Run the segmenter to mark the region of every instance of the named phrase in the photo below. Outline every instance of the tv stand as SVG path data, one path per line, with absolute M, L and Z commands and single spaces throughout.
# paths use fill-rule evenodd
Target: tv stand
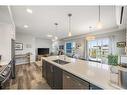
M 43 55 L 37 55 L 36 60 L 37 61 L 41 61 L 41 57 L 48 57 L 49 55 L 50 54 L 45 54 Z

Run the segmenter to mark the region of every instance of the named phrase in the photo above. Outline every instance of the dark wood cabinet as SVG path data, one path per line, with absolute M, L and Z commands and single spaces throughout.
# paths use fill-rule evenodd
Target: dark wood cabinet
M 52 89 L 91 89 L 89 90 L 102 89 L 98 87 L 78 77 L 70 73 L 63 70 L 56 66 L 55 66 L 52 64 L 44 60 L 43 59 L 42 74 L 44 75 L 42 75 L 46 80 L 49 85 Z
M 43 76 L 46 80 L 46 61 L 43 60 L 42 63 L 42 78 Z
M 63 85 L 62 80 L 63 79 L 62 76 L 63 78 L 62 70 L 59 68 L 51 64 L 44 60 L 43 59 L 42 73 L 44 75 L 42 75 L 46 80 L 49 85 L 52 89 L 62 89 L 63 86 L 62 83 Z
M 95 85 L 91 84 L 90 85 L 90 90 L 101 90 L 103 89 Z
M 53 72 L 54 70 L 53 74 L 54 72 L 53 76 L 54 84 L 53 82 L 54 86 L 54 89 L 62 89 L 63 87 L 63 74 L 61 69 L 55 66 L 53 66 Z
M 89 83 L 71 74 L 66 72 L 63 72 L 63 89 L 89 89 Z
M 53 74 L 53 65 L 51 65 L 51 64 L 47 62 L 46 67 L 46 76 L 47 82 L 51 88 L 54 88 L 53 81 L 54 83 Z

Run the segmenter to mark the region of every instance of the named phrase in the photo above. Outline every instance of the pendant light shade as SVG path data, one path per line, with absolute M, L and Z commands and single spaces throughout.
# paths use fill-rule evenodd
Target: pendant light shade
M 99 8 L 99 12 L 98 17 L 99 15 L 98 19 L 97 28 L 100 29 L 102 28 L 101 17 L 100 10 L 100 6 L 97 8 Z
M 87 41 L 95 40 L 95 36 L 93 35 L 87 35 L 86 38 Z M 89 30 L 90 31 L 92 31 L 92 27 L 90 25 Z
M 72 14 L 70 12 L 68 15 L 69 19 L 68 28 L 68 36 L 71 37 L 72 36 L 71 29 L 71 18 Z
M 56 32 L 57 30 L 58 23 L 54 23 L 56 27 Z M 55 40 L 59 39 L 57 38 L 59 37 L 55 36 Z
M 102 28 L 102 23 L 99 21 L 97 24 L 97 28 L 100 29 Z
M 69 32 L 68 35 L 70 38 L 72 36 L 71 32 Z

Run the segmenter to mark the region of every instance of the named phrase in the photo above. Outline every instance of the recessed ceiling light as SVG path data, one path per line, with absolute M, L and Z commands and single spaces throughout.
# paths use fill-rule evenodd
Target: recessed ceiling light
M 59 39 L 57 38 L 59 37 L 55 36 L 55 40 Z
M 24 28 L 28 28 L 28 25 L 24 25 Z
M 56 40 L 52 39 L 53 42 Z
M 52 35 L 47 35 L 47 37 L 52 37 Z
M 28 8 L 26 10 L 27 12 L 32 14 L 32 10 Z
M 95 36 L 93 35 L 88 35 L 86 38 L 87 41 L 94 40 L 95 40 Z

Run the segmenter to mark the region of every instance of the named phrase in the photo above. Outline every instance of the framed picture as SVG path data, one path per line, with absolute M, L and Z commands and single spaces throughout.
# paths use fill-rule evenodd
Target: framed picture
M 23 43 L 16 43 L 15 46 L 15 50 L 23 50 Z
M 117 47 L 120 48 L 124 48 L 126 46 L 126 42 L 117 42 Z

